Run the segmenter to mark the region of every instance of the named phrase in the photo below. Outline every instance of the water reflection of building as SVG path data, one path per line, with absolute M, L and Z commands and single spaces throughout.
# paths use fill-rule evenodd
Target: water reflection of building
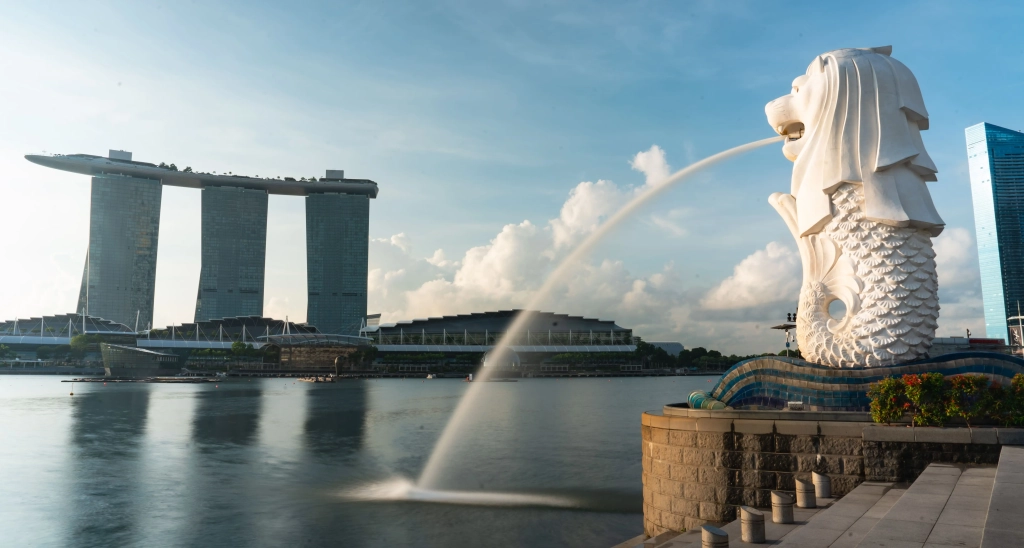
M 207 385 L 196 393 L 197 403 L 192 422 L 192 439 L 202 451 L 209 451 L 214 447 L 226 444 L 241 446 L 249 446 L 255 441 L 259 425 L 262 400 L 262 391 L 258 383 L 248 383 L 244 385 L 234 385 L 228 383 L 221 387 L 212 388 Z
M 120 546 L 137 545 L 143 533 L 139 528 L 140 511 L 139 493 L 142 454 L 150 399 L 150 385 L 132 384 L 78 391 L 72 402 L 71 444 L 73 465 L 68 468 L 69 498 L 75 501 L 68 515 L 68 546 Z
M 189 503 L 182 519 L 188 526 L 173 543 L 182 546 L 229 546 L 254 544 L 253 533 L 258 519 L 272 503 L 266 495 L 260 496 L 266 484 L 264 474 L 273 472 L 261 466 L 264 462 L 260 457 L 258 432 L 263 410 L 263 386 L 260 382 L 228 383 L 217 385 L 201 385 L 191 395 L 195 400 L 191 423 L 191 442 L 187 474 L 180 478 Z
M 367 381 L 352 381 L 328 385 L 316 386 L 306 392 L 306 414 L 304 426 L 304 442 L 310 453 L 320 456 L 344 456 L 357 450 L 362 444 L 365 431 L 365 419 L 368 405 L 367 388 Z

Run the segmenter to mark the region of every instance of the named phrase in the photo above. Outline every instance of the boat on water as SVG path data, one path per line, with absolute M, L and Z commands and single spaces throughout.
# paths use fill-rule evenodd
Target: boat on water
M 434 379 L 437 377 L 433 374 L 428 374 L 426 377 L 426 379 Z
M 297 380 L 303 382 L 318 383 L 334 383 L 335 379 L 334 375 L 328 375 L 324 376 L 317 376 L 301 377 Z
M 464 382 L 473 382 L 474 378 L 473 380 L 474 375 L 471 373 L 465 378 L 464 377 Z

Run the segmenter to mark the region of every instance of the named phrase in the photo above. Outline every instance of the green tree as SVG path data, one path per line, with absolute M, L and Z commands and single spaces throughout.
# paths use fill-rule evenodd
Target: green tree
M 191 167 L 190 166 L 186 166 L 182 171 L 185 173 L 192 173 L 193 171 Z
M 52 354 L 52 347 L 48 346 L 39 346 L 36 350 L 36 357 L 41 360 L 46 360 L 51 358 Z
M 6 345 L 0 344 L 0 359 L 13 358 L 16 354 L 11 348 Z
M 70 345 L 59 345 L 53 348 L 52 354 L 54 359 L 62 360 L 66 358 L 70 354 L 71 350 Z
M 241 356 L 245 354 L 246 348 L 246 344 L 240 341 L 236 341 L 232 343 L 231 348 L 232 353 L 237 356 Z
M 73 337 L 70 342 L 71 353 L 75 356 L 80 358 L 88 351 L 91 341 L 89 335 L 80 334 Z

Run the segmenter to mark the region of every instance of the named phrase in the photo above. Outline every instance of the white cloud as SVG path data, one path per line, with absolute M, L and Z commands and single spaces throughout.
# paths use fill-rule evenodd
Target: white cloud
M 983 308 L 976 246 L 971 231 L 961 227 L 947 227 L 939 237 L 933 240 L 939 284 L 940 315 L 937 336 L 964 336 L 968 328 L 975 336 L 984 336 Z
M 600 180 L 596 182 L 581 182 L 570 192 L 569 197 L 563 205 L 558 218 L 550 221 L 554 239 L 554 249 L 560 249 L 570 246 L 592 231 L 610 214 L 620 207 L 629 198 L 629 191 L 623 192 L 612 181 Z
M 940 287 L 944 285 L 954 286 L 963 284 L 976 283 L 979 278 L 977 255 L 972 235 L 967 229 L 960 227 L 946 228 L 940 236 L 932 241 L 936 255 L 936 265 Z
M 389 238 L 385 238 L 375 239 L 375 241 L 389 243 L 405 252 L 410 252 L 411 244 L 407 235 L 403 232 L 392 236 Z
M 665 233 L 675 238 L 681 238 L 687 236 L 690 232 L 676 221 L 685 216 L 688 210 L 681 208 L 671 210 L 667 215 L 651 214 L 651 222 Z
M 653 185 L 659 183 L 667 178 L 670 173 L 670 168 L 666 160 L 664 151 L 658 145 L 653 145 L 646 151 L 637 153 L 631 161 L 630 164 L 633 169 L 645 174 L 646 178 L 646 185 Z
M 580 182 L 569 194 L 557 218 L 551 219 L 544 227 L 528 220 L 506 225 L 486 244 L 471 248 L 457 260 L 449 258 L 442 248 L 423 258 L 412 253 L 416 243 L 403 234 L 372 240 L 370 259 L 370 312 L 380 312 L 384 322 L 442 315 L 524 307 L 556 264 L 570 251 L 571 245 L 582 239 L 642 188 L 623 188 L 608 180 Z M 772 311 L 763 306 L 786 298 L 794 300 L 799 286 L 799 256 L 789 248 L 774 242 L 743 260 L 730 277 L 709 291 L 706 287 L 687 287 L 676 265 L 669 262 L 660 271 L 640 275 L 630 272 L 621 260 L 605 259 L 573 265 L 562 287 L 556 289 L 541 309 L 612 319 L 650 340 L 677 340 L 689 346 L 701 345 L 739 353 L 773 349 L 779 343 L 767 327 Z M 649 185 L 670 171 L 662 150 L 656 146 L 635 156 L 633 166 L 646 175 Z M 690 212 L 685 208 L 679 208 L 651 218 L 651 222 L 673 236 L 683 236 L 687 231 L 677 223 Z M 745 334 L 741 341 L 736 338 L 737 331 Z
M 702 307 L 713 310 L 723 310 L 749 308 L 781 301 L 796 301 L 801 281 L 801 268 L 799 254 L 794 250 L 777 242 L 770 242 L 764 250 L 759 250 L 746 258 L 735 267 L 733 274 L 710 291 L 702 301 Z

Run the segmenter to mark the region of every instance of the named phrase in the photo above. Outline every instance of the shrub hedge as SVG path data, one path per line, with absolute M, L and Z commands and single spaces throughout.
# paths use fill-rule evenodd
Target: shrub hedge
M 1024 374 L 1018 374 L 1014 376 L 1009 387 L 991 383 L 987 377 L 979 374 L 954 376 L 947 378 L 939 373 L 924 373 L 917 375 L 905 375 L 901 378 L 889 377 L 872 384 L 868 392 L 871 416 L 875 422 L 889 424 L 902 418 L 905 413 L 910 413 L 914 424 L 920 426 L 942 426 L 951 418 L 963 419 L 968 426 L 980 419 L 988 419 L 1005 426 L 1024 426 Z

